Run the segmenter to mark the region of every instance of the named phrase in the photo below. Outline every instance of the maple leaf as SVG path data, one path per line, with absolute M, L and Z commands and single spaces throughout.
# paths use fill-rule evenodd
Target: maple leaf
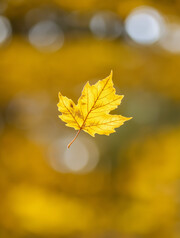
M 120 115 L 112 115 L 108 113 L 115 109 L 120 105 L 121 101 L 124 96 L 122 95 L 117 95 L 114 86 L 113 88 L 112 74 L 111 70 L 111 74 L 103 80 L 100 80 L 95 84 L 91 86 L 88 81 L 83 89 L 82 94 L 79 99 L 77 105 L 70 99 L 66 97 L 59 93 L 59 98 L 58 109 L 61 113 L 60 118 L 62 121 L 66 122 L 66 126 L 71 127 L 78 131 L 74 139 L 68 144 L 68 149 L 75 140 L 79 134 L 81 130 L 85 131 L 94 137 L 96 133 L 103 135 L 108 135 L 115 132 L 115 128 L 119 127 L 126 121 L 131 119 L 133 117 L 124 117 Z

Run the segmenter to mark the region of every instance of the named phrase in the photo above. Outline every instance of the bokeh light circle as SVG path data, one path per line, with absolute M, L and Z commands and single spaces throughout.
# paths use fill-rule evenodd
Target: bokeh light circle
M 172 23 L 167 25 L 166 31 L 161 40 L 160 39 L 160 44 L 162 48 L 170 52 L 170 53 L 179 54 L 180 52 L 180 24 L 176 23 Z
M 64 139 L 61 138 L 54 141 L 50 146 L 48 150 L 48 160 L 51 167 L 55 170 L 59 172 L 66 173 L 87 173 L 93 171 L 97 165 L 97 164 L 99 160 L 99 152 L 97 147 L 95 143 L 85 137 L 83 137 L 76 139 L 75 144 L 71 145 L 70 149 L 67 149 L 67 145 L 73 137 L 69 137 Z
M 110 40 L 111 40 L 115 39 L 121 35 L 122 31 L 122 24 L 119 18 L 114 13 L 110 12 L 100 12 L 95 14 L 94 14 L 90 21 L 90 28 L 92 32 L 97 38 L 101 39 L 106 38 Z
M 141 44 L 148 45 L 152 44 L 158 41 L 164 31 L 164 21 L 162 17 L 155 9 L 148 7 L 139 7 L 131 12 L 129 16 L 127 18 L 125 22 L 125 29 L 130 38 L 137 43 Z
M 0 45 L 2 45 L 7 42 L 10 38 L 12 33 L 11 25 L 9 21 L 6 17 L 2 16 L 0 16 Z
M 62 47 L 64 42 L 64 34 L 59 25 L 55 22 L 51 20 L 44 20 L 37 23 L 30 29 L 28 37 L 31 44 L 38 49 L 42 51 L 56 51 Z

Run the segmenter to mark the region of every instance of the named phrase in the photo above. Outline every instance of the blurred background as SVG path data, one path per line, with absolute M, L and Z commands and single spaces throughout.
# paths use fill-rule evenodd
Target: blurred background
M 7 238 L 131 238 L 180 238 L 180 41 L 180 1 L 176 0 L 105 0 L 28 0 L 0 0 L 0 7 L 0 238 Z M 114 113 L 133 118 L 109 136 L 96 135 L 95 139 L 83 131 L 68 151 L 66 147 L 76 134 L 75 130 L 67 127 L 57 116 L 58 91 L 77 102 L 84 84 L 88 81 L 92 84 L 109 75 L 111 68 L 114 73 L 113 80 L 118 94 L 125 95 L 121 105 Z

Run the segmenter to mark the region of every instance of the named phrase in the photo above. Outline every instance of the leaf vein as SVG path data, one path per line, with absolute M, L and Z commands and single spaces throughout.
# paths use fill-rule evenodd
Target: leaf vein
M 64 103 L 63 99 L 62 101 L 64 106 L 68 111 L 75 121 L 79 127 L 80 129 L 80 126 L 76 119 L 72 113 Z
M 113 102 L 119 100 L 121 98 L 119 98 L 112 100 L 112 101 L 105 104 L 99 106 L 95 108 L 94 107 L 94 111 L 96 109 L 98 109 L 102 107 L 107 106 L 107 105 L 112 103 Z M 93 109 L 92 110 L 93 112 Z
M 92 109 L 95 105 L 101 94 L 106 86 L 110 79 L 110 77 L 106 82 L 99 94 L 96 99 L 93 105 L 87 114 L 85 119 L 81 127 L 81 130 L 83 128 L 88 117 L 92 110 Z
M 112 126 L 113 125 L 108 125 L 113 122 L 118 122 L 120 120 L 113 120 L 115 121 L 111 121 L 103 123 L 95 124 L 93 126 L 93 124 L 86 126 L 85 125 L 85 129 L 87 127 L 97 126 L 104 125 Z

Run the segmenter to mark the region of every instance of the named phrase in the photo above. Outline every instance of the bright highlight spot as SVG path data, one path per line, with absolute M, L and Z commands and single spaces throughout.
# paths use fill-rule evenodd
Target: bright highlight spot
M 99 152 L 96 146 L 92 141 L 81 136 L 81 139 L 77 139 L 75 144 L 72 145 L 70 149 L 67 149 L 67 145 L 70 138 L 56 140 L 49 149 L 49 163 L 53 169 L 60 172 L 67 173 L 87 173 L 93 170 L 96 166 L 99 160 Z
M 69 170 L 74 171 L 79 171 L 83 169 L 86 165 L 87 164 L 89 159 L 89 155 L 88 151 L 83 143 L 79 141 L 77 144 L 77 145 L 72 146 L 72 148 L 67 150 L 67 149 L 65 150 L 64 155 L 64 162 L 66 166 L 67 166 Z
M 172 53 L 180 53 L 180 24 L 174 23 L 175 24 L 171 24 L 167 25 L 167 28 L 165 33 L 163 37 L 160 42 L 161 46 L 166 50 Z
M 33 46 L 34 46 L 38 49 L 44 51 L 50 51 L 48 52 L 56 51 L 61 48 L 64 42 L 64 34 L 61 29 L 54 21 L 50 20 L 43 20 L 45 21 L 41 21 L 33 26 L 30 30 L 29 33 L 29 40 Z
M 9 41 L 9 39 L 11 35 L 12 31 L 10 23 L 8 19 L 2 16 L 0 16 L 0 45 L 4 44 L 8 39 Z
M 93 33 L 97 38 L 101 39 L 106 38 L 111 39 L 111 40 L 116 38 L 119 37 L 122 31 L 122 25 L 120 21 L 116 15 L 110 12 L 100 12 L 102 13 L 98 13 L 93 16 L 90 22 L 90 28 Z
M 164 23 L 162 18 L 158 12 L 152 8 L 148 7 L 142 7 L 135 9 L 127 18 L 125 23 L 125 27 L 126 31 L 131 38 L 137 43 L 147 45 L 152 44 L 159 40 L 164 30 Z

